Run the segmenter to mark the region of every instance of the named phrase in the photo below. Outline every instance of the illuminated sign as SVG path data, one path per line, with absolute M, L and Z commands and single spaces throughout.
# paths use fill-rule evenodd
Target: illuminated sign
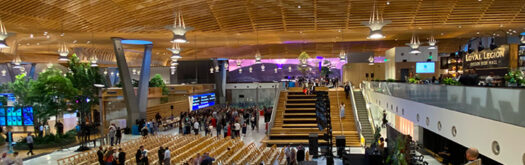
M 505 67 L 509 67 L 509 46 L 507 45 L 503 45 L 493 50 L 486 50 L 478 51 L 467 54 L 463 57 L 464 65 L 464 67 L 469 69 L 480 68 L 492 68 Z
M 206 94 L 205 94 L 189 96 L 189 100 L 190 108 L 191 111 L 200 109 L 215 105 L 215 93 L 208 93 Z

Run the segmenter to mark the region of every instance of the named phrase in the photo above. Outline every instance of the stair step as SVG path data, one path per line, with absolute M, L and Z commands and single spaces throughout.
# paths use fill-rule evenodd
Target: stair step
M 314 128 L 318 126 L 318 124 L 316 123 L 314 124 L 283 124 L 283 126 L 281 127 L 286 128 Z

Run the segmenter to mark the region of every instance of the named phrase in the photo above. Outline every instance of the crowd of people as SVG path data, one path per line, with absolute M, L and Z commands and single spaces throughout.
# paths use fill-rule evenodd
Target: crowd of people
M 271 115 L 271 108 L 264 107 L 261 109 L 254 107 L 245 108 L 245 109 L 230 107 L 220 107 L 215 107 L 189 112 L 184 112 L 180 114 L 179 127 L 179 132 L 185 135 L 193 133 L 194 134 L 198 134 L 203 131 L 205 135 L 213 135 L 214 131 L 216 136 L 223 136 L 225 137 L 230 136 L 233 138 L 241 137 L 246 135 L 250 127 L 252 131 L 259 131 L 259 115 L 260 111 L 264 112 L 265 123 L 269 122 Z
M 304 161 L 305 161 L 305 156 L 306 152 L 304 147 L 301 145 L 300 145 L 296 148 L 297 147 L 292 147 L 289 145 L 287 145 L 284 149 L 284 155 L 286 160 L 286 164 L 289 165 L 295 165 L 299 164 Z

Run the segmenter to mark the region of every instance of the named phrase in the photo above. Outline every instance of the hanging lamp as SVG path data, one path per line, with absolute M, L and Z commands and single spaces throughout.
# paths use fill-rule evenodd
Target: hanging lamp
M 214 72 L 214 71 L 213 67 L 210 67 L 209 71 L 210 69 L 210 74 L 213 74 Z
M 69 51 L 65 42 L 63 42 L 59 44 L 59 47 L 57 53 L 59 54 L 59 58 L 58 61 L 61 62 L 65 62 L 69 61 L 68 57 L 67 57 L 69 53 Z
M 274 68 L 274 73 L 278 73 L 278 69 L 276 68 Z
M 433 35 L 431 35 L 428 42 L 429 46 L 428 49 L 436 49 L 437 48 L 436 45 L 437 41 L 435 39 Z
M 371 56 L 368 58 L 369 64 L 370 65 L 374 65 L 374 58 L 375 57 Z
M 179 47 L 179 43 L 173 43 L 172 48 L 168 48 L 166 49 L 172 53 L 172 56 L 170 57 L 172 61 L 176 61 L 181 58 L 182 58 L 180 54 L 181 50 L 183 50 Z
M 5 69 L 1 71 L 2 76 L 6 76 L 6 70 Z
M 418 54 L 422 52 L 419 50 L 420 44 L 419 38 L 413 33 L 411 39 L 410 43 L 405 44 L 407 45 L 411 48 L 410 53 L 411 54 Z
M 360 23 L 363 25 L 369 27 L 370 31 L 370 33 L 367 39 L 381 39 L 386 37 L 382 34 L 382 28 L 386 25 L 392 22 L 393 21 L 387 20 L 383 20 L 383 17 L 378 8 L 376 8 L 375 1 L 372 9 L 372 13 L 369 19 L 369 21 L 364 21 Z
M 261 71 L 264 72 L 265 70 L 265 66 L 263 65 L 261 65 Z
M 0 18 L 0 49 L 3 48 L 9 48 L 9 47 L 6 42 L 6 40 L 8 36 L 7 30 L 6 29 L 3 23 Z
M 12 68 L 14 69 L 18 69 L 21 68 L 21 64 L 22 62 L 19 56 L 16 56 L 13 60 L 12 62 L 13 66 Z
M 339 58 L 341 62 L 346 62 L 346 54 L 344 50 L 342 48 L 339 54 Z
M 186 32 L 192 30 L 193 28 L 185 26 L 184 17 L 183 19 L 182 13 L 180 10 L 179 12 L 175 14 L 175 20 L 173 25 L 165 27 L 167 29 L 172 31 L 173 35 L 173 37 L 171 41 L 173 43 L 186 43 L 187 41 L 186 36 Z

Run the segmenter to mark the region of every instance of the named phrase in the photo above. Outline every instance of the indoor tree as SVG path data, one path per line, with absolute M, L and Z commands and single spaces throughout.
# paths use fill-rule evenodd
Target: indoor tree
M 162 95 L 168 95 L 168 88 L 167 88 L 165 83 L 161 75 L 159 74 L 155 74 L 151 80 L 149 82 L 149 87 L 160 87 L 162 91 Z M 167 97 L 162 97 L 161 100 L 163 102 L 167 102 Z
M 68 78 L 64 77 L 62 71 L 54 68 L 49 68 L 44 72 L 40 73 L 38 79 L 32 83 L 29 94 L 29 100 L 30 104 L 33 108 L 34 112 L 34 116 L 36 119 L 36 123 L 46 123 L 50 116 L 57 116 L 63 112 L 67 110 L 70 100 L 79 92 L 75 87 L 74 89 L 72 82 Z M 35 124 L 35 128 L 36 126 L 39 124 Z
M 81 63 L 79 59 L 75 53 L 70 57 L 68 68 L 69 72 L 65 75 L 71 82 L 73 87 L 77 89 L 78 91 L 74 97 L 76 104 L 72 104 L 72 108 L 77 110 L 80 114 L 80 123 L 83 123 L 87 121 L 92 121 L 90 113 L 92 105 L 95 105 L 99 103 L 99 99 L 97 96 L 100 89 L 94 86 L 94 84 L 105 84 L 104 77 L 99 72 L 98 67 L 91 67 L 89 63 Z

